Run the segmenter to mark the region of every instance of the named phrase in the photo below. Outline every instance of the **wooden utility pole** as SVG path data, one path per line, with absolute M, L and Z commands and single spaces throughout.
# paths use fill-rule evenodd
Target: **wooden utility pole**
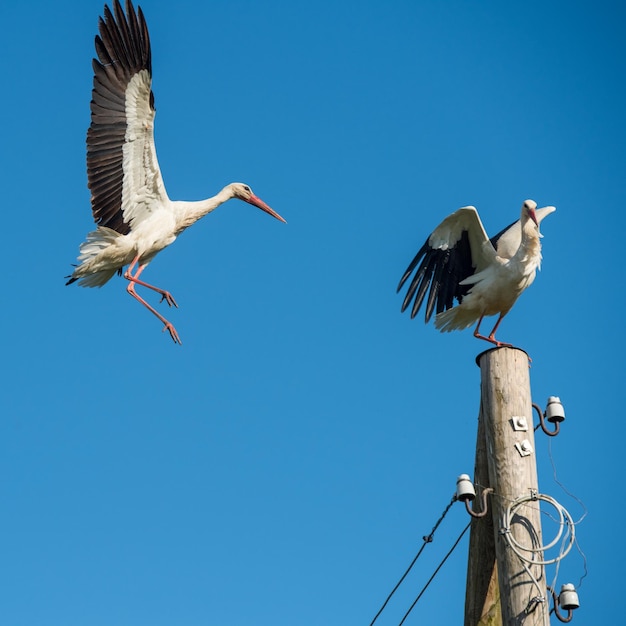
M 529 374 L 529 363 L 527 354 L 517 348 L 496 348 L 483 353 L 476 359 L 481 369 L 481 398 L 476 450 L 475 483 L 495 490 L 488 500 L 491 516 L 473 520 L 471 529 L 464 626 L 547 626 L 549 622 L 549 606 L 546 590 L 545 574 L 543 565 L 524 563 L 511 546 L 511 540 L 528 550 L 542 545 L 539 502 L 531 500 L 517 507 L 507 526 L 504 515 L 519 497 L 531 497 L 538 493 L 538 487 Z M 518 550 L 530 560 L 543 561 L 542 553 Z

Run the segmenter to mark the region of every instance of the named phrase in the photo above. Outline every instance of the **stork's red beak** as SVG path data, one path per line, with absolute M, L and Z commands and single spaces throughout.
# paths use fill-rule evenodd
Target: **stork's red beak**
M 537 219 L 536 210 L 534 209 L 529 209 L 528 214 L 529 212 L 529 216 L 535 224 L 539 227 L 539 224 Z
M 247 202 L 251 204 L 264 211 L 275 218 L 285 223 L 286 223 L 286 220 L 276 212 L 263 201 L 255 195 L 251 195 L 251 196 Z

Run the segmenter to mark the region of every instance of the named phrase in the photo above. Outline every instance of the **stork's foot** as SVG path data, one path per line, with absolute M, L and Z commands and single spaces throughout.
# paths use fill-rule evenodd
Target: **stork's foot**
M 513 347 L 513 344 L 498 341 L 493 334 L 489 335 L 488 337 L 475 332 L 474 335 L 476 338 L 487 341 L 493 344 L 497 347 Z
M 492 341 L 498 348 L 503 347 L 514 347 L 513 344 L 502 342 L 496 340 L 492 340 Z
M 182 345 L 182 342 L 175 328 L 171 323 L 166 321 L 163 331 L 168 330 L 169 333 L 174 342 L 179 345 Z
M 160 292 L 162 296 L 160 302 L 162 302 L 165 300 L 170 307 L 174 306 L 174 307 L 178 308 L 178 306 L 172 295 L 168 292 L 167 291 L 164 291 Z

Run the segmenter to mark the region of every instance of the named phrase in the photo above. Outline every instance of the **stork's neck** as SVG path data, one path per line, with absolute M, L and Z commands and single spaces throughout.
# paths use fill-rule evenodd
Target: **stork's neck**
M 215 209 L 225 202 L 235 197 L 231 185 L 227 185 L 219 193 L 212 197 L 201 201 L 176 201 L 172 202 L 177 223 L 176 234 L 178 234 Z
M 514 257 L 516 262 L 533 269 L 537 268 L 540 264 L 541 258 L 541 248 L 539 231 L 537 226 L 529 219 L 522 223 L 522 237 L 520 246 Z

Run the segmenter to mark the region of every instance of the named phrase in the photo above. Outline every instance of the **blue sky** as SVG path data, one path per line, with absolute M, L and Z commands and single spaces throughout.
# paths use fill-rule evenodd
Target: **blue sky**
M 0 449 L 2 551 L 0 621 L 8 625 L 327 625 L 368 624 L 451 498 L 458 473 L 473 471 L 480 375 L 474 357 L 488 346 L 465 332 L 444 335 L 401 312 L 395 288 L 408 262 L 433 228 L 458 206 L 475 205 L 491 235 L 515 219 L 525 198 L 558 208 L 543 224 L 543 271 L 504 321 L 498 334 L 531 354 L 533 400 L 543 405 L 550 394 L 562 397 L 568 418 L 550 450 L 560 480 L 590 511 L 576 531 L 588 563 L 575 624 L 610 623 L 618 610 L 606 589 L 620 582 L 625 549 L 618 540 L 624 430 L 621 405 L 624 304 L 622 245 L 625 165 L 624 10 L 618 2 L 226 2 L 143 2 L 153 45 L 157 151 L 170 198 L 200 200 L 232 181 L 243 181 L 289 221 L 286 225 L 234 200 L 188 230 L 150 265 L 145 278 L 172 291 L 181 308 L 168 312 L 184 343 L 176 347 L 153 317 L 128 297 L 122 278 L 97 291 L 63 284 L 91 222 L 85 167 L 93 47 L 101 1 L 35 2 L 0 6 L 4 82 L 2 172 L 5 208 L 2 411 Z M 465 538 L 417 605 L 406 624 L 458 624 L 462 621 L 467 545 Z M 396 624 L 469 519 L 459 504 L 450 511 L 407 582 L 377 624 Z M 584 510 L 555 483 L 546 438 L 537 437 L 540 489 L 563 503 L 577 520 Z M 557 583 L 580 582 L 584 560 L 575 550 L 562 562 Z

